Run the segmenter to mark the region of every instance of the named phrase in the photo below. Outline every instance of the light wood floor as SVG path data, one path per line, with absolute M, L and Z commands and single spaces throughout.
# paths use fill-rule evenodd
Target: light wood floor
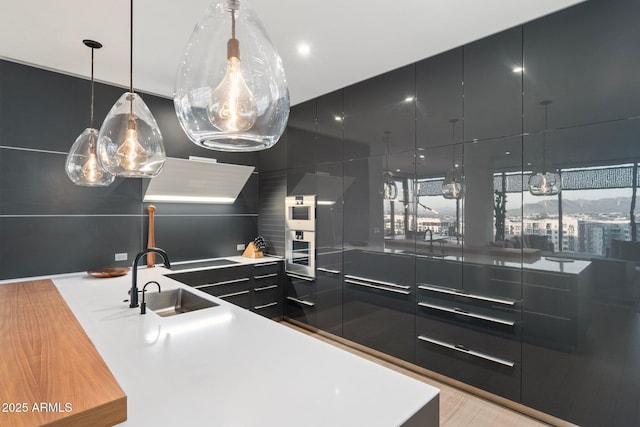
M 440 427 L 446 427 L 541 427 L 550 425 L 529 417 L 523 414 L 449 385 L 363 352 L 319 334 L 285 321 L 282 324 L 326 342 L 357 355 L 380 364 L 394 370 L 440 389 Z

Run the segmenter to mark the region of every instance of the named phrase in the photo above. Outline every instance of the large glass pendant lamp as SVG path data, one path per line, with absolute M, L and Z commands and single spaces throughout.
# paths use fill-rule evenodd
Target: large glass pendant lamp
M 163 167 L 166 157 L 162 136 L 157 123 L 150 111 L 140 96 L 133 91 L 133 0 L 130 1 L 130 86 L 129 91 L 123 94 L 114 105 L 106 117 L 100 130 L 98 143 L 99 161 L 104 169 L 117 176 L 150 178 L 158 175 Z
M 531 194 L 535 196 L 550 196 L 559 194 L 561 191 L 561 179 L 560 174 L 555 171 L 547 171 L 546 154 L 546 134 L 548 123 L 547 119 L 548 119 L 547 113 L 548 105 L 553 101 L 547 100 L 541 102 L 545 110 L 545 125 L 543 134 L 542 149 L 542 166 L 536 173 L 536 171 L 529 177 L 528 184 L 528 188 Z
M 463 192 L 463 177 L 459 165 L 455 163 L 456 157 L 456 146 L 453 144 L 452 153 L 453 151 L 452 167 L 446 175 L 441 187 L 441 193 L 445 199 L 461 199 Z M 455 140 L 455 125 L 459 119 L 451 119 L 452 127 L 452 144 Z
M 68 176 L 73 183 L 80 186 L 101 187 L 109 186 L 114 180 L 114 176 L 103 169 L 98 162 L 97 150 L 98 132 L 93 126 L 94 118 L 94 50 L 103 47 L 99 42 L 91 40 L 83 40 L 84 44 L 91 49 L 91 97 L 90 120 L 90 127 L 86 128 L 75 141 L 70 150 L 67 156 L 65 164 L 65 170 Z
M 289 112 L 289 94 L 284 70 L 280 56 L 267 34 L 260 20 L 244 0 L 220 0 L 211 5 L 197 24 L 189 40 L 185 54 L 178 67 L 174 95 L 174 103 L 177 116 L 183 129 L 192 142 L 205 148 L 222 151 L 254 151 L 266 149 L 274 145 L 285 130 Z

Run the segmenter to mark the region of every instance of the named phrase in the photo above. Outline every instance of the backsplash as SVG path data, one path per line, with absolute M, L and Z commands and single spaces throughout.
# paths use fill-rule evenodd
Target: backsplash
M 76 138 L 89 124 L 90 81 L 7 61 L 0 61 L 0 279 L 6 279 L 80 271 L 111 265 L 130 265 L 135 254 L 145 247 L 147 239 L 147 204 L 142 203 L 143 190 L 148 180 L 117 178 L 111 186 L 104 188 L 91 188 L 76 186 L 66 176 L 64 166 L 67 153 Z M 201 205 L 156 203 L 155 225 L 156 245 L 166 250 L 172 261 L 233 255 L 237 255 L 236 244 L 249 242 L 257 235 L 259 174 L 255 171 L 233 205 Z M 158 123 L 164 138 L 165 149 L 169 157 L 186 158 L 190 155 L 214 158 L 221 162 L 258 166 L 258 153 L 224 153 L 205 150 L 190 142 L 180 127 L 175 114 L 172 100 L 145 94 L 144 99 Z M 99 127 L 107 112 L 125 89 L 97 83 L 95 89 L 95 127 Z M 115 253 L 128 253 L 128 261 L 114 262 Z

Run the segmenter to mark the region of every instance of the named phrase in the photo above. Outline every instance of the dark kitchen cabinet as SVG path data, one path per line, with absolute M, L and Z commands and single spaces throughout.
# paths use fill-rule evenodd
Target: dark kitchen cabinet
M 300 275 L 295 273 L 287 272 L 285 280 L 285 316 L 290 319 L 300 322 L 312 327 L 316 327 L 317 323 L 316 318 L 316 302 L 317 298 L 316 285 L 316 278 Z
M 468 141 L 521 134 L 522 128 L 522 27 L 515 27 L 464 46 L 464 139 Z
M 552 101 L 548 114 L 547 128 L 552 129 L 638 116 L 640 112 L 640 106 L 637 101 L 640 97 L 640 60 L 634 40 L 640 40 L 640 27 L 637 22 L 640 11 L 640 3 L 633 1 L 616 1 L 597 0 L 586 2 L 524 25 L 523 33 L 524 65 L 524 132 L 535 132 L 544 129 L 544 111 L 539 104 L 546 100 Z
M 251 277 L 252 281 L 251 288 L 251 310 L 267 318 L 276 319 L 282 318 L 283 314 L 283 293 L 284 273 L 283 269 L 284 263 L 281 261 L 270 261 L 262 263 L 254 264 L 251 267 Z
M 259 153 L 259 163 L 258 172 L 263 173 L 277 171 L 286 170 L 287 166 L 287 150 L 288 148 L 287 133 L 286 129 L 285 131 L 276 144 L 267 150 L 261 150 Z
M 410 65 L 350 86 L 344 89 L 344 158 L 349 159 L 366 157 L 415 150 L 415 65 Z
M 421 61 L 416 64 L 416 145 L 419 151 L 426 148 L 462 142 L 463 92 L 463 48 L 458 48 Z
M 287 169 L 287 196 L 308 195 L 312 195 L 316 194 L 317 190 L 315 167 L 315 166 L 306 166 Z M 284 205 L 284 200 L 282 202 Z
M 288 167 L 293 167 L 315 166 L 316 158 L 316 100 L 314 99 L 295 106 L 291 108 L 287 126 L 287 163 Z
M 317 170 L 316 241 L 317 250 L 316 261 L 316 278 L 317 294 L 316 305 L 317 327 L 338 336 L 342 336 L 342 255 L 343 245 L 342 241 L 343 231 L 343 162 L 318 163 Z
M 317 104 L 316 161 L 319 163 L 341 161 L 343 158 L 343 90 L 339 90 L 322 96 L 317 99 Z
M 345 338 L 374 349 L 410 362 L 414 361 L 415 301 L 415 265 L 413 256 L 371 252 L 359 250 L 349 250 L 344 253 L 343 327 L 343 334 Z
M 249 265 L 242 266 L 201 270 L 168 274 L 166 276 L 199 290 L 222 299 L 246 309 L 251 309 L 251 303 L 250 289 L 251 283 L 251 270 Z
M 364 248 L 368 251 L 391 252 L 410 254 L 415 252 L 414 223 L 415 205 L 412 193 L 415 174 L 415 152 L 401 153 L 344 161 L 344 231 L 345 247 Z

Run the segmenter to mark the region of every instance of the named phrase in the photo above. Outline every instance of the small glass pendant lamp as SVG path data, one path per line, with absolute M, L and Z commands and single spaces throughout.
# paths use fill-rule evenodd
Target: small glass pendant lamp
M 453 154 L 452 167 L 446 175 L 441 187 L 441 193 L 445 199 L 461 199 L 463 192 L 463 177 L 459 166 L 456 162 L 456 146 L 453 144 L 452 150 Z M 449 123 L 452 123 L 452 144 L 455 143 L 455 126 L 459 119 L 451 119 Z
M 98 145 L 99 161 L 104 169 L 117 176 L 150 178 L 158 175 L 162 169 L 166 158 L 162 135 L 155 119 L 141 97 L 134 92 L 133 87 L 133 0 L 130 0 L 130 86 L 129 91 L 125 93 L 118 99 L 105 118 L 99 133 Z
M 289 114 L 289 94 L 281 58 L 256 14 L 247 5 L 245 0 L 218 0 L 209 7 L 196 26 L 189 40 L 185 54 L 178 67 L 174 95 L 174 105 L 178 119 L 183 129 L 192 142 L 205 148 L 222 151 L 256 151 L 266 149 L 274 145 L 285 130 Z
M 75 141 L 70 150 L 67 156 L 65 164 L 65 170 L 68 176 L 73 183 L 80 186 L 101 187 L 109 186 L 113 182 L 115 177 L 107 171 L 103 170 L 98 161 L 97 151 L 98 131 L 93 127 L 94 111 L 94 50 L 103 47 L 99 42 L 91 40 L 83 40 L 84 44 L 91 49 L 91 97 L 90 120 L 90 127 L 85 129 Z
M 531 175 L 528 180 L 528 188 L 531 194 L 535 196 L 550 196 L 560 194 L 562 187 L 560 174 L 555 171 L 548 171 L 546 161 L 546 133 L 548 124 L 547 123 L 547 111 L 548 105 L 553 101 L 547 100 L 541 102 L 545 110 L 545 127 L 543 135 L 542 148 L 542 167 L 536 172 Z

